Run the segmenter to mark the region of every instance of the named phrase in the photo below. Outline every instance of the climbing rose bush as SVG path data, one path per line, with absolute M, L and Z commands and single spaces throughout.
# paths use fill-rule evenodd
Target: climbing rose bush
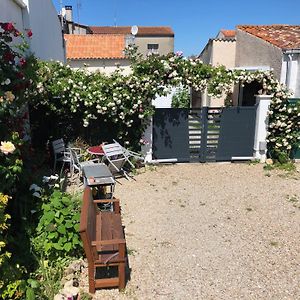
M 24 147 L 24 140 L 28 139 L 28 133 L 25 125 L 29 123 L 28 114 L 25 103 L 29 100 L 26 95 L 30 86 L 35 78 L 36 69 L 35 64 L 35 59 L 31 56 L 27 54 L 28 48 L 24 34 L 17 30 L 12 23 L 4 23 L 0 22 L 0 295 L 5 299 L 14 299 L 14 292 L 6 287 L 10 284 L 18 286 L 17 280 L 11 278 L 15 275 L 14 271 L 18 268 L 8 259 L 14 254 L 7 250 L 8 231 L 9 227 L 8 222 L 15 222 L 7 212 L 7 204 L 17 202 L 16 195 L 23 167 L 23 161 L 21 157 L 21 148 Z M 27 32 L 28 38 L 33 33 Z M 9 239 L 13 240 L 14 236 Z
M 138 54 L 135 47 L 126 49 L 126 54 L 132 61 L 132 74 L 125 76 L 119 70 L 109 76 L 98 72 L 89 73 L 85 70 L 72 70 L 69 66 L 65 66 L 61 63 L 40 63 L 38 73 L 38 82 L 32 91 L 34 105 L 43 107 L 61 116 L 75 115 L 80 116 L 82 125 L 87 127 L 92 120 L 101 119 L 104 128 L 111 122 L 119 126 L 117 138 L 126 144 L 133 140 L 140 141 L 148 120 L 154 111 L 152 100 L 159 96 L 166 95 L 172 87 L 184 86 L 191 87 L 197 91 L 203 91 L 207 89 L 209 96 L 220 96 L 230 92 L 234 84 L 241 83 L 242 85 L 256 81 L 262 84 L 262 94 L 272 95 L 272 102 L 269 113 L 269 135 L 268 139 L 270 151 L 275 157 L 283 151 L 288 156 L 291 150 L 298 141 L 300 132 L 299 127 L 299 104 L 292 109 L 288 108 L 289 91 L 277 81 L 271 71 L 260 71 L 252 72 L 241 70 L 227 70 L 222 66 L 214 67 L 204 64 L 198 59 L 186 59 L 180 52 L 163 56 L 151 55 L 145 58 Z

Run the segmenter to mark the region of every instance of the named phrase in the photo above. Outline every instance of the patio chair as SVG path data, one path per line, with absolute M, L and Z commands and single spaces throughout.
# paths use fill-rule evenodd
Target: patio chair
M 122 147 L 124 154 L 128 159 L 128 161 L 131 157 L 138 161 L 140 161 L 144 163 L 145 161 L 145 157 L 141 155 L 141 154 L 128 149 L 122 146 L 119 142 L 114 139 L 113 138 L 114 143 L 116 143 L 120 145 Z
M 115 142 L 114 143 L 108 144 L 103 145 L 102 147 L 104 154 L 104 159 L 107 161 L 110 172 L 115 176 L 116 174 L 123 175 L 129 180 L 129 176 L 127 172 L 124 168 L 124 165 L 127 163 L 132 167 L 134 168 L 134 166 L 130 161 L 127 156 L 126 156 L 122 147 L 119 143 Z
M 70 148 L 71 160 L 71 177 L 72 179 L 76 169 L 79 173 L 79 177 L 81 177 L 82 173 L 82 168 L 86 166 L 91 165 L 95 163 L 99 163 L 99 159 L 98 158 L 86 161 L 82 161 L 82 156 L 81 149 L 79 148 Z
M 62 162 L 62 167 L 61 171 L 63 168 L 65 163 L 69 163 L 71 166 L 71 156 L 69 151 L 65 146 L 64 140 L 62 138 L 52 141 L 52 146 L 53 150 L 54 160 L 53 172 L 55 172 L 56 168 L 57 162 Z

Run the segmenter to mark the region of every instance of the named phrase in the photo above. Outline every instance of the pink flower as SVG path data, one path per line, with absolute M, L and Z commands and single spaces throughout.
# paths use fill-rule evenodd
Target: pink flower
M 32 30 L 30 29 L 28 30 L 27 31 L 27 35 L 29 38 L 32 37 L 33 33 L 32 35 Z
M 2 23 L 1 26 L 4 31 L 6 31 L 11 32 L 15 30 L 15 28 L 13 24 L 11 23 Z
M 26 65 L 26 60 L 23 58 L 22 57 L 19 61 L 20 66 L 22 67 Z
M 175 54 L 176 56 L 181 57 L 183 56 L 183 52 L 181 51 L 177 51 Z

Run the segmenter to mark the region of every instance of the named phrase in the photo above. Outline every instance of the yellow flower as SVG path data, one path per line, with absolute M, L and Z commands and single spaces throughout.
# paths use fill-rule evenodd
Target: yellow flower
M 13 153 L 16 148 L 15 147 L 13 143 L 4 141 L 5 142 L 1 142 L 0 151 L 7 155 L 7 154 L 12 153 Z
M 15 95 L 10 91 L 8 91 L 4 93 L 6 99 L 11 102 L 15 99 Z

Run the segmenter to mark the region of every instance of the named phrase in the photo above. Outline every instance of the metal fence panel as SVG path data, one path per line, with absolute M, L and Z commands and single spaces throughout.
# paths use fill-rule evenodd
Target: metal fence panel
M 189 109 L 173 108 L 157 108 L 153 117 L 153 159 L 169 159 L 176 158 L 180 162 L 185 162 L 190 160 L 189 152 L 189 140 L 188 123 Z
M 234 157 L 253 157 L 253 151 L 255 130 L 256 110 L 256 106 L 251 107 L 230 107 L 224 108 L 221 115 L 220 126 L 220 134 L 218 144 L 217 154 L 216 159 L 218 161 L 230 161 Z

